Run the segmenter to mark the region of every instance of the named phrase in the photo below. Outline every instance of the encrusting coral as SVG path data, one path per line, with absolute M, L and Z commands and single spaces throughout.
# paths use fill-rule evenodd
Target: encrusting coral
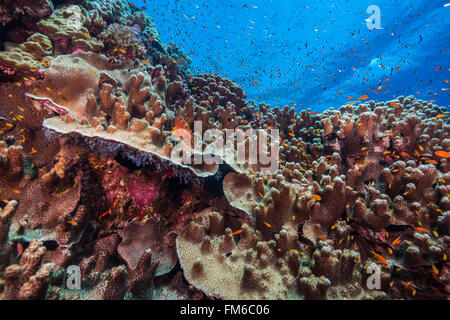
M 188 56 L 173 44 L 165 45 L 148 14 L 122 0 L 58 2 L 56 8 L 51 1 L 5 1 L 0 6 L 0 23 L 8 28 L 4 50 L 0 54 L 0 288 L 0 299 L 444 299 L 449 296 L 450 188 L 450 128 L 447 109 L 411 96 L 399 96 L 388 102 L 362 101 L 357 105 L 348 104 L 319 113 L 286 107 L 273 107 L 248 101 L 241 86 L 216 74 L 191 75 Z M 201 123 L 201 135 L 212 129 L 218 132 L 255 129 L 252 134 L 227 144 L 229 155 L 218 152 L 218 141 L 210 145 L 195 142 Z M 275 145 L 277 167 L 270 172 L 264 164 L 232 161 L 238 150 L 262 152 L 261 145 Z M 188 163 L 172 157 L 172 151 L 181 146 L 190 151 L 189 157 L 213 155 L 224 163 Z M 67 272 L 72 265 L 81 268 L 81 289 L 66 289 Z M 372 269 L 379 270 L 380 288 L 368 287 Z M 279 133 L 273 141 L 263 141 L 258 132 Z M 19 19 L 28 27 L 27 32 L 12 22 Z

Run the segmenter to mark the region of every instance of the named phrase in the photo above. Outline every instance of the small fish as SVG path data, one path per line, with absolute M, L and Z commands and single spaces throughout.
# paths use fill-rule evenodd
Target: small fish
M 67 223 L 73 225 L 71 226 L 76 226 L 79 224 L 74 220 L 71 220 L 67 221 Z
M 447 116 L 443 114 L 442 114 L 437 115 L 435 118 L 439 119 L 445 117 Z
M 111 209 L 109 209 L 109 210 L 99 216 L 98 220 L 99 220 L 108 214 L 111 214 Z
M 273 227 L 270 225 L 272 224 L 267 223 L 269 222 L 264 222 L 265 225 L 269 228 Z
M 320 195 L 315 194 L 311 196 L 316 200 L 319 201 L 322 199 Z
M 445 151 L 436 151 L 435 154 L 440 157 L 446 158 L 450 158 L 450 153 L 449 153 Z
M 367 95 L 362 95 L 362 96 L 357 99 L 360 100 L 365 100 L 369 98 L 369 96 Z
M 15 124 L 8 122 L 8 120 L 6 118 L 0 117 L 0 129 L 1 127 L 2 131 L 7 132 L 11 131 L 15 128 Z
M 119 198 L 119 197 L 114 201 L 113 208 L 115 208 L 118 202 Z
M 440 292 L 438 289 L 430 285 L 430 287 L 432 290 L 436 292 Z
M 420 232 L 425 233 L 429 233 L 429 230 L 426 229 L 422 227 L 416 227 L 415 229 Z
M 244 230 L 240 229 L 232 233 L 233 236 L 241 234 L 243 231 Z
M 398 245 L 401 241 L 400 238 L 401 240 L 401 236 L 399 236 L 399 237 L 395 239 L 392 243 L 393 247 L 394 246 Z
M 141 60 L 141 62 L 145 64 L 149 64 L 149 61 L 145 60 Z
M 379 262 L 385 265 L 388 265 L 387 261 L 380 255 L 378 254 L 373 250 L 369 251 L 372 253 Z
M 391 107 L 396 108 L 400 108 L 401 106 L 397 103 L 393 102 L 389 102 L 388 105 Z
M 433 266 L 432 264 L 432 269 L 434 274 L 439 275 L 439 271 L 434 264 Z
M 404 157 L 410 157 L 410 155 L 409 154 L 405 152 L 401 152 L 400 155 Z
M 21 243 L 17 243 L 17 256 L 21 256 L 24 250 L 23 251 L 23 247 Z

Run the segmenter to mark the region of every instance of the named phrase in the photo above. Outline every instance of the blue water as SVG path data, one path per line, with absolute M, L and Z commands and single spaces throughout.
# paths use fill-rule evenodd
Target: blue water
M 138 7 L 144 7 L 155 23 L 164 43 L 171 42 L 182 48 L 192 59 L 192 73 L 217 73 L 241 84 L 251 100 L 265 102 L 273 105 L 290 105 L 299 110 L 309 108 L 318 111 L 331 107 L 336 107 L 365 95 L 374 100 L 385 101 L 400 95 L 412 95 L 425 100 L 435 100 L 438 105 L 450 106 L 449 88 L 449 57 L 450 5 L 445 7 L 446 1 L 431 0 L 399 1 L 390 0 L 362 1 L 358 0 L 336 1 L 287 0 L 215 1 L 164 0 L 150 1 L 132 1 Z M 381 12 L 381 29 L 369 31 L 365 20 L 371 15 L 365 12 L 371 4 L 379 5 Z

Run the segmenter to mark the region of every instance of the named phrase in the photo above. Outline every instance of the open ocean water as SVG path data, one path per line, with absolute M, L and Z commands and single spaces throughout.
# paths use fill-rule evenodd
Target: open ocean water
M 438 105 L 449 106 L 449 56 L 450 6 L 444 1 L 395 1 L 391 0 L 369 1 L 350 0 L 344 1 L 267 0 L 261 1 L 182 1 L 178 0 L 156 1 L 140 1 L 132 1 L 138 7 L 143 7 L 154 21 L 164 42 L 177 44 L 191 57 L 193 73 L 216 73 L 235 81 L 243 87 L 249 99 L 279 106 L 290 105 L 299 110 L 310 108 L 315 111 L 321 111 L 331 107 L 336 107 L 364 95 L 375 101 L 386 101 L 401 95 L 411 95 L 424 100 L 435 100 Z M 367 10 L 372 4 L 379 8 L 379 25 L 371 31 L 367 25 L 376 23 L 375 18 L 369 19 L 375 12 Z

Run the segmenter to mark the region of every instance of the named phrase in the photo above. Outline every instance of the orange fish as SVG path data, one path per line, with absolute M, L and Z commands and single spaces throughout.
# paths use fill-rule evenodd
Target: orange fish
M 399 237 L 395 239 L 392 243 L 393 246 L 395 246 L 400 243 L 400 240 L 401 236 L 399 236 Z
M 369 98 L 369 96 L 367 95 L 362 95 L 362 96 L 357 99 L 360 100 L 365 100 Z
M 100 216 L 98 219 L 99 220 L 108 214 L 111 214 L 111 209 L 109 209 L 109 210 L 102 214 Z
M 145 60 L 141 60 L 141 62 L 145 64 L 149 64 L 149 61 Z
M 233 233 L 232 235 L 235 236 L 233 235 L 238 235 L 244 231 L 241 229 L 240 229 L 234 232 Z
M 78 224 L 76 221 L 72 220 L 66 222 L 74 226 L 77 226 Z
M 318 201 L 320 201 L 322 199 L 321 196 L 320 196 L 316 194 L 312 195 L 312 197 Z
M 437 119 L 441 118 L 446 117 L 446 115 L 442 114 L 440 114 L 436 116 Z
M 405 152 L 401 152 L 400 155 L 404 157 L 410 157 L 410 155 L 409 154 Z
M 175 131 L 179 129 L 181 130 L 185 130 L 188 134 L 190 138 L 191 142 L 191 146 L 193 149 L 193 143 L 192 138 L 193 136 L 192 131 L 189 125 L 181 116 L 177 116 L 177 117 L 174 121 L 174 125 L 172 131 L 173 132 L 175 132 L 175 137 L 181 138 Z
M 354 96 L 351 96 L 347 97 L 347 99 L 351 99 L 355 97 Z
M 401 106 L 397 103 L 393 102 L 389 102 L 388 105 L 391 107 L 396 108 L 400 108 Z
M 270 224 L 266 222 L 263 223 L 269 228 L 273 227 L 270 225 L 272 224 Z
M 21 243 L 19 243 L 21 242 L 17 243 L 17 256 L 21 256 L 23 252 L 23 247 Z
M 440 157 L 447 158 L 449 158 L 450 156 L 450 154 L 448 152 L 444 151 L 436 151 L 435 154 Z
M 119 196 L 115 201 L 113 205 L 113 208 L 115 208 L 118 202 L 119 198 Z
M 436 288 L 430 285 L 430 288 L 434 291 L 439 293 L 440 291 Z
M 426 229 L 421 227 L 416 227 L 415 229 L 420 232 L 425 233 L 429 233 L 429 230 Z
M 432 99 L 428 101 L 431 103 L 433 103 L 437 101 L 433 99 Z
M 421 159 L 427 163 L 433 164 L 434 165 L 438 165 L 438 162 L 436 160 L 425 158 L 423 158 Z
M 379 262 L 385 265 L 388 265 L 387 261 L 380 255 L 378 254 L 373 250 L 369 251 L 372 253 Z

